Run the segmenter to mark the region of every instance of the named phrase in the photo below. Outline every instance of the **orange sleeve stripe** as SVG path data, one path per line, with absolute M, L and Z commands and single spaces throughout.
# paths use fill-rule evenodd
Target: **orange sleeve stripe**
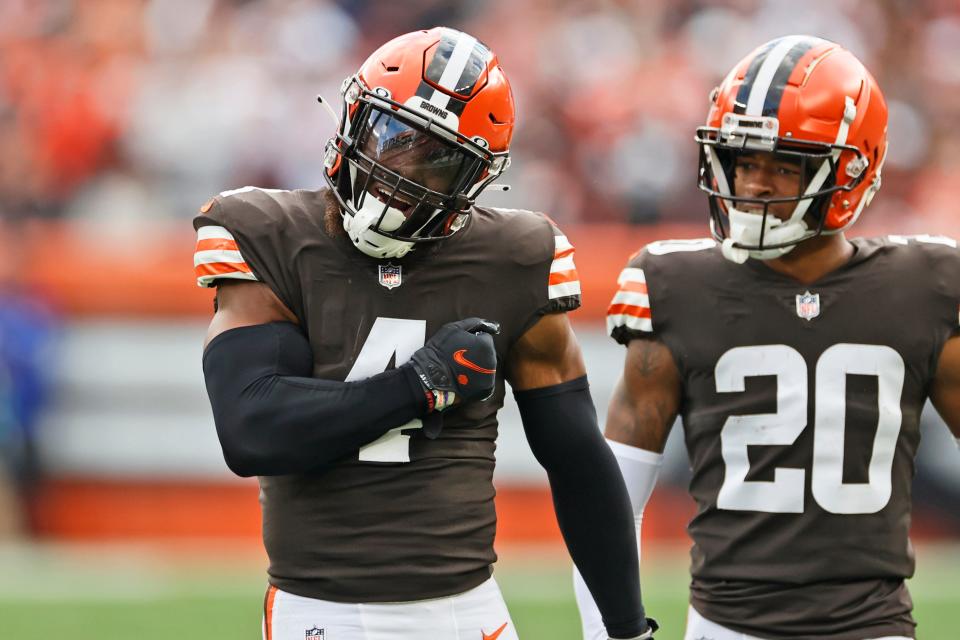
M 578 281 L 579 279 L 576 269 L 566 271 L 550 273 L 549 278 L 549 285 L 554 285 Z
M 197 240 L 196 251 L 217 250 L 239 251 L 236 241 L 224 238 L 208 238 L 208 239 Z
M 197 276 L 223 275 L 224 274 L 238 272 L 251 273 L 250 267 L 245 263 L 231 263 L 220 262 L 216 263 L 208 263 L 195 266 L 195 271 Z
M 620 285 L 619 289 L 622 291 L 639 293 L 646 294 L 648 293 L 648 288 L 646 283 L 644 282 L 627 281 Z
M 574 247 L 570 247 L 566 249 L 559 249 L 555 252 L 554 259 L 559 259 L 571 255 L 573 255 L 575 251 Z
M 610 315 L 628 315 L 640 318 L 651 318 L 651 308 L 625 304 L 613 304 L 608 307 L 607 314 Z

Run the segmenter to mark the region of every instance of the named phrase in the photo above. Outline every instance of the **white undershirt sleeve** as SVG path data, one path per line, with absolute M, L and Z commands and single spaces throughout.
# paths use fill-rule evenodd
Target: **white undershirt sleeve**
M 607 439 L 608 443 L 614 453 L 625 481 L 635 517 L 638 554 L 640 550 L 640 534 L 643 511 L 654 488 L 662 463 L 663 455 Z M 575 566 L 573 572 L 574 589 L 581 618 L 584 640 L 607 640 L 608 636 L 602 622 L 601 615 L 589 591 Z

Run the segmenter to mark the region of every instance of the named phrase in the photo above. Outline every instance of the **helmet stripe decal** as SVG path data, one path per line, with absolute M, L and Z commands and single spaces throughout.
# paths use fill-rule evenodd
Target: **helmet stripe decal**
M 766 57 L 758 72 L 750 92 L 746 105 L 745 114 L 755 116 L 761 115 L 763 105 L 772 80 L 784 59 L 791 49 L 802 40 L 802 36 L 790 36 L 776 40 L 774 46 Z
M 454 114 L 459 118 L 463 113 L 466 103 L 465 101 L 460 100 L 451 97 L 448 102 L 447 106 L 447 110 Z
M 825 41 L 814 38 L 810 38 L 805 41 L 795 45 L 784 58 L 771 82 L 765 98 L 761 115 L 776 117 L 778 113 L 784 89 L 790 76 L 799 62 L 810 50 Z
M 773 116 L 777 112 L 786 80 L 804 53 L 821 41 L 807 36 L 790 36 L 777 40 L 773 48 L 766 57 L 757 74 L 756 79 L 750 91 L 746 106 L 746 115 L 757 116 L 763 116 L 769 106 L 773 108 Z M 774 81 L 778 76 L 781 80 L 779 86 L 774 87 Z M 770 94 L 770 106 L 768 102 L 768 94 Z M 785 71 L 779 71 L 785 66 Z
M 448 65 L 460 33 L 452 30 L 444 30 L 441 39 L 425 72 L 425 78 L 438 85 L 447 65 Z
M 459 118 L 462 114 L 466 105 L 466 102 L 446 95 L 436 91 L 436 89 L 425 81 L 421 80 L 415 95 L 426 100 L 432 104 L 438 104 L 431 99 L 435 94 L 439 93 L 439 95 L 448 98 L 446 106 L 444 108 L 455 115 Z
M 493 54 L 487 46 L 480 42 L 475 40 L 472 50 L 465 66 L 455 85 L 454 92 L 459 95 L 465 97 L 469 97 L 473 92 L 475 87 L 481 76 L 487 67 L 487 63 L 493 58 Z
M 472 54 L 477 41 L 474 37 L 461 33 L 452 52 L 440 78 L 436 82 L 442 87 L 451 91 L 455 90 L 457 81 L 463 73 Z
M 735 112 L 742 114 L 746 106 L 750 92 L 754 84 L 758 71 L 776 42 L 772 41 L 765 44 L 753 59 L 749 65 L 737 94 Z
M 415 95 L 428 101 L 434 93 L 435 89 L 425 81 L 421 80 Z
M 478 42 L 475 38 L 467 34 L 451 31 L 451 35 L 444 35 L 425 74 L 426 79 L 453 93 L 457 86 L 457 82 L 464 72 Z M 435 90 L 429 101 L 437 107 L 447 109 L 450 96 L 439 90 Z

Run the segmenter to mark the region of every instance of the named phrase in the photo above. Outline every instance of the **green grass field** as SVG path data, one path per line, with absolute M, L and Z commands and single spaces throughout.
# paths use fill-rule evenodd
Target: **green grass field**
M 0 638 L 24 640 L 67 638 L 74 640 L 165 640 L 258 639 L 263 590 L 262 560 L 258 554 L 223 546 L 174 551 L 144 547 L 22 546 L 0 546 Z M 496 574 L 522 639 L 576 640 L 579 636 L 579 622 L 570 587 L 569 565 L 560 554 L 531 549 L 510 549 L 502 553 Z M 960 546 L 928 546 L 918 549 L 918 574 L 911 584 L 921 640 L 954 640 L 960 636 L 953 619 L 960 606 Z M 644 596 L 649 612 L 659 618 L 664 628 L 658 640 L 681 639 L 686 611 L 686 557 L 684 551 L 646 546 L 644 552 Z

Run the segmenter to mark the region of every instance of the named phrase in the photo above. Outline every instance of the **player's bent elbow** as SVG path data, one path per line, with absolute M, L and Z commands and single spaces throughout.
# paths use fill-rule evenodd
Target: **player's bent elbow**
M 258 471 L 257 461 L 248 457 L 234 453 L 228 453 L 227 449 L 223 449 L 224 459 L 228 468 L 237 476 L 245 478 L 264 475 Z
M 277 468 L 282 466 L 284 451 L 279 449 L 281 439 L 270 436 L 278 430 L 269 428 L 275 418 L 268 407 L 240 399 L 234 403 L 230 410 L 218 415 L 215 411 L 215 423 L 218 437 L 226 464 L 231 471 L 240 477 L 250 477 L 260 475 L 275 475 Z
M 262 450 L 254 444 L 250 442 L 250 438 L 240 435 L 250 428 L 242 424 L 246 420 L 241 418 L 231 422 L 229 427 L 223 426 L 218 422 L 217 431 L 224 459 L 229 469 L 235 474 L 241 477 L 248 477 L 263 475 L 264 466 L 268 453 Z

